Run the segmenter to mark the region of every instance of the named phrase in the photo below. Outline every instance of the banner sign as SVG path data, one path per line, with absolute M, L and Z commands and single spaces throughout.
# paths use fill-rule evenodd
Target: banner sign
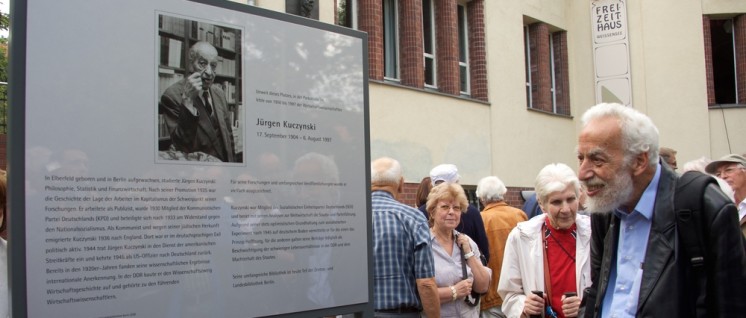
M 367 95 L 367 39 L 363 33 L 293 16 L 224 1 L 141 0 L 109 1 L 70 0 L 66 1 L 28 1 L 25 22 L 25 84 L 25 103 L 12 106 L 25 108 L 25 124 L 20 129 L 25 159 L 25 209 L 11 212 L 25 215 L 23 230 L 13 231 L 9 246 L 25 240 L 25 249 L 12 252 L 12 276 L 26 277 L 13 285 L 25 284 L 26 296 L 14 293 L 14 315 L 25 310 L 29 317 L 237 317 L 280 315 L 369 303 L 369 158 Z
M 626 0 L 593 0 L 591 4 L 591 13 L 593 44 L 593 51 L 595 71 L 596 103 L 619 103 L 630 107 L 632 100 L 627 13 Z

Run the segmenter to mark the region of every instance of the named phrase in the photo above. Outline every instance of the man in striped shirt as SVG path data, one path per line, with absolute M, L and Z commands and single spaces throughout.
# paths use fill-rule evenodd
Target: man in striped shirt
M 397 201 L 396 198 L 403 188 L 404 180 L 401 166 L 397 160 L 384 157 L 371 162 L 371 179 L 374 252 L 374 297 L 375 317 L 406 317 L 419 318 L 421 310 L 429 318 L 440 318 L 440 303 L 434 278 L 434 262 L 431 250 L 429 229 L 426 218 L 417 210 Z

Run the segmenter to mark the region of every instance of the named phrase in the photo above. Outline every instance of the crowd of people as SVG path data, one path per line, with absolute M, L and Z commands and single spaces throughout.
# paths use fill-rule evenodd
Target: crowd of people
M 478 182 L 476 193 L 483 210 L 469 204 L 456 165 L 438 164 L 421 182 L 417 194 L 417 209 L 397 201 L 404 188 L 403 166 L 393 158 L 384 157 L 371 161 L 371 187 L 375 317 L 461 317 L 465 318 L 526 317 L 743 317 L 746 312 L 746 192 L 746 157 L 732 153 L 714 161 L 703 158 L 684 163 L 679 174 L 675 150 L 659 146 L 659 133 L 651 119 L 637 110 L 617 104 L 598 104 L 584 113 L 577 143 L 578 171 L 563 163 L 551 163 L 541 169 L 535 179 L 535 204 L 539 212 L 513 208 L 505 201 L 506 185 L 496 176 L 486 176 Z M 0 196 L 3 212 L 0 216 L 0 259 L 6 259 L 6 189 L 5 172 L 0 170 Z M 7 316 L 7 277 L 0 274 L 0 317 Z
M 479 181 L 476 193 L 483 207 L 481 212 L 467 202 L 456 165 L 446 164 L 435 166 L 417 190 L 417 209 L 397 201 L 404 184 L 402 166 L 396 159 L 385 157 L 371 163 L 375 317 L 743 317 L 746 309 L 746 221 L 746 160 L 743 155 L 731 154 L 714 161 L 703 158 L 683 164 L 680 174 L 675 150 L 660 146 L 658 130 L 649 117 L 632 108 L 616 104 L 598 104 L 584 113 L 577 145 L 578 173 L 564 163 L 550 163 L 537 173 L 534 194 L 526 212 L 505 203 L 506 186 L 497 176 L 487 176 Z

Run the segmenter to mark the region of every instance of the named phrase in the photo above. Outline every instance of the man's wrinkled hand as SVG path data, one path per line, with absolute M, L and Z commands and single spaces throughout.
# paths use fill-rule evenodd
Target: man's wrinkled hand
M 199 72 L 195 72 L 190 75 L 189 76 L 185 82 L 184 87 L 184 91 L 188 94 L 190 95 L 195 92 L 200 92 L 202 89 L 202 80 L 201 73 Z
M 197 116 L 198 114 L 196 107 L 194 105 L 192 98 L 193 93 L 201 91 L 202 85 L 201 75 L 199 72 L 195 72 L 188 77 L 184 84 L 182 96 L 182 103 L 185 107 L 192 115 Z

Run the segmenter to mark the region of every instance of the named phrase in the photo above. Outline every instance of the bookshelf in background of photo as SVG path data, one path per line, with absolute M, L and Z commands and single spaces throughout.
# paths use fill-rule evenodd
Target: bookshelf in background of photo
M 213 85 L 218 85 L 223 89 L 231 116 L 231 123 L 235 123 L 242 111 L 241 86 L 241 64 L 240 30 L 229 28 L 207 23 L 182 19 L 163 15 L 159 15 L 158 22 L 158 32 L 160 41 L 158 75 L 158 99 L 167 88 L 187 76 L 188 50 L 195 42 L 204 41 L 211 43 L 216 49 L 218 53 L 218 64 L 215 70 L 216 75 Z M 159 108 L 159 150 L 167 150 L 170 145 L 170 134 L 166 128 L 162 112 Z

